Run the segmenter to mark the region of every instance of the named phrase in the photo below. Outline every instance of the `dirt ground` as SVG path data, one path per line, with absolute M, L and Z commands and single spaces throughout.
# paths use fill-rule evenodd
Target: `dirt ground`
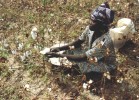
M 38 52 L 45 47 L 53 45 L 57 39 L 58 41 L 66 40 L 66 42 L 72 41 L 73 38 L 77 38 L 78 36 L 83 30 L 87 24 L 88 20 L 88 16 L 90 15 L 90 10 L 100 4 L 106 0 L 96 0 L 92 1 L 88 0 L 71 0 L 73 1 L 65 0 L 35 0 L 37 1 L 29 0 L 1 0 L 0 3 L 0 100 L 139 100 L 139 9 L 139 2 L 136 0 L 110 0 L 110 6 L 116 11 L 115 20 L 112 26 L 114 26 L 116 22 L 119 18 L 126 17 L 133 19 L 137 32 L 135 36 L 129 41 L 125 45 L 117 54 L 117 61 L 118 63 L 117 70 L 111 73 L 101 74 L 95 73 L 81 74 L 78 69 L 78 67 L 68 68 L 62 66 L 58 67 L 51 64 L 45 61 L 45 58 Z M 30 32 L 33 26 L 38 27 L 38 36 L 34 41 L 31 37 Z M 28 56 L 22 61 L 21 57 L 22 57 L 29 52 Z M 87 84 L 87 88 L 83 87 Z

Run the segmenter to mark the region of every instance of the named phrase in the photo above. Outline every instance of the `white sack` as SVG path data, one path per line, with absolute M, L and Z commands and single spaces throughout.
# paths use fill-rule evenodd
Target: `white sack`
M 111 39 L 112 38 L 115 49 L 117 52 L 125 43 L 125 42 L 132 38 L 134 33 L 136 32 L 135 29 L 134 24 L 132 20 L 128 18 L 123 18 L 119 20 L 118 20 L 116 28 L 110 29 L 109 33 L 110 32 Z

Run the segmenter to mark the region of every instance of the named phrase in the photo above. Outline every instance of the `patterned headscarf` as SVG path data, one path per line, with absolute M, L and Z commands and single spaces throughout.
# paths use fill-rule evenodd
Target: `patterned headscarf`
M 110 8 L 107 2 L 106 2 L 102 4 L 91 13 L 91 19 L 95 21 L 98 21 L 105 25 L 108 25 L 113 22 L 114 18 L 114 11 L 110 9 Z

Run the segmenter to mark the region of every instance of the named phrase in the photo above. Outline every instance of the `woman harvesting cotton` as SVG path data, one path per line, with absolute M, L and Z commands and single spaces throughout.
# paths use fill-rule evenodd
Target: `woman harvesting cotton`
M 115 49 L 118 49 L 122 47 L 124 43 L 130 39 L 132 34 L 135 33 L 134 24 L 132 20 L 128 18 L 123 18 L 119 20 L 118 20 L 116 28 L 110 29 L 111 30 L 94 41 L 91 47 L 92 48 L 81 49 L 83 48 L 81 48 L 77 50 L 76 49 L 72 51 L 73 53 L 74 54 L 69 53 L 65 54 L 58 54 L 54 52 L 50 52 L 45 54 L 46 56 L 51 58 L 52 57 L 66 57 L 69 61 L 76 62 L 76 63 L 79 67 L 82 73 L 87 73 L 92 71 L 95 72 L 104 72 L 111 71 L 116 69 L 116 60 Z M 121 40 L 119 38 L 120 36 Z M 71 51 L 72 50 L 68 51 L 71 52 Z

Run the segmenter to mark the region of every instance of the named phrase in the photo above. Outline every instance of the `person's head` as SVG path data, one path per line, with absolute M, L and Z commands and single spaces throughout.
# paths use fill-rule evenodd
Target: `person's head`
M 128 18 L 120 18 L 122 19 L 118 20 L 116 28 L 110 29 L 110 31 L 109 32 L 114 44 L 115 49 L 118 51 L 125 43 L 127 41 L 131 39 L 136 31 L 135 30 L 134 24 L 132 20 Z
M 91 13 L 91 22 L 89 26 L 90 30 L 101 30 L 108 31 L 108 27 L 110 23 L 111 24 L 113 22 L 114 18 L 114 11 L 110 9 L 108 3 L 106 2 L 102 4 Z

